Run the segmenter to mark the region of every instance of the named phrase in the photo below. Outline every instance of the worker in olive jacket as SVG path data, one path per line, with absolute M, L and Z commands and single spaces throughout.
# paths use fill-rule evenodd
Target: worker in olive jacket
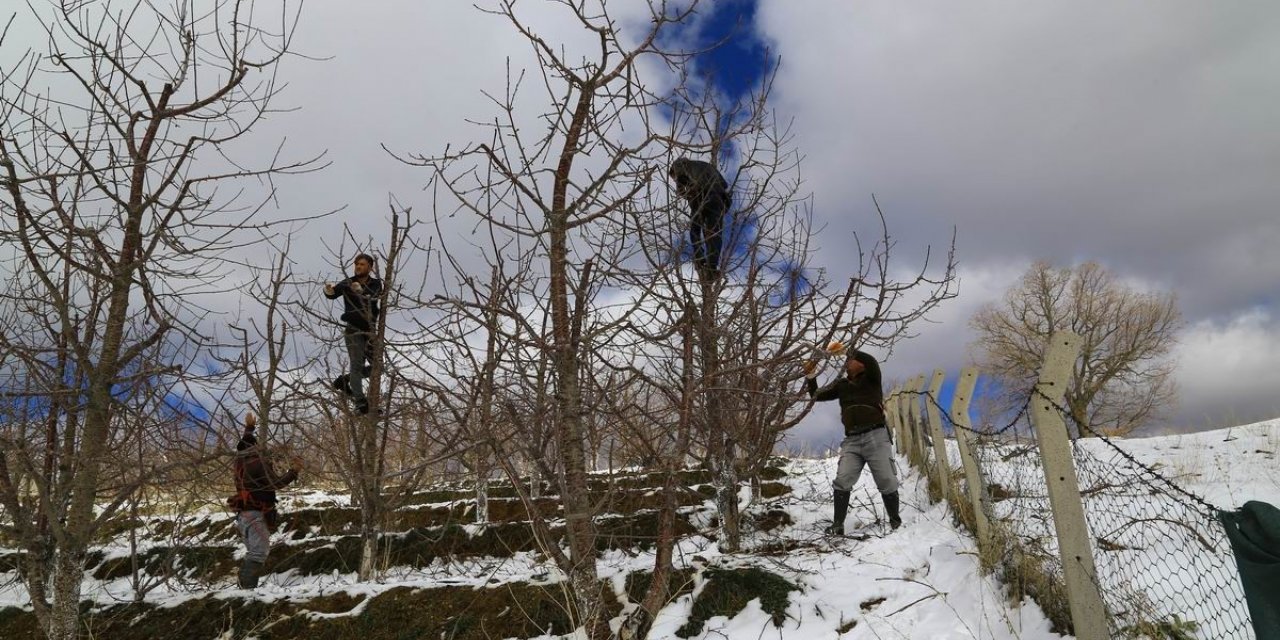
M 819 389 L 817 382 L 818 362 L 811 360 L 805 363 L 806 390 L 816 402 L 838 400 L 844 431 L 836 477 L 833 483 L 834 495 L 834 520 L 827 533 L 841 536 L 852 490 L 865 466 L 870 468 L 874 481 L 882 497 L 891 527 L 896 530 L 900 525 L 898 486 L 892 451 L 892 443 L 884 412 L 881 374 L 878 362 L 866 352 L 853 351 L 845 361 L 844 375 Z

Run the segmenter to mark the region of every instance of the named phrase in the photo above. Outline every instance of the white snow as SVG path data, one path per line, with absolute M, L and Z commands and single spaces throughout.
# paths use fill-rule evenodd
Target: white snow
M 855 489 L 846 527 L 875 533 L 867 539 L 828 539 L 818 533 L 830 518 L 830 482 L 835 472 L 836 459 L 794 460 L 785 465 L 792 493 L 764 502 L 744 490 L 739 497 L 749 510 L 783 509 L 795 523 L 769 532 L 746 532 L 744 553 L 724 555 L 710 539 L 697 534 L 678 543 L 676 567 L 760 567 L 788 579 L 801 588 L 792 592 L 782 628 L 776 628 L 757 600 L 732 618 L 718 617 L 707 622 L 699 638 L 861 639 L 914 638 L 924 639 L 977 638 L 993 640 L 1059 638 L 1035 602 L 1010 603 L 1001 584 L 980 571 L 974 542 L 966 531 L 956 529 L 945 506 L 929 504 L 922 479 L 913 472 L 902 473 L 903 528 L 891 533 L 876 518 L 884 512 L 869 473 L 864 473 Z M 1116 441 L 1127 451 L 1215 505 L 1233 509 L 1249 499 L 1280 504 L 1280 419 L 1228 430 Z M 337 592 L 372 595 L 398 586 L 490 585 L 516 581 L 559 582 L 560 573 L 535 554 L 521 553 L 509 558 L 442 559 L 425 568 L 394 567 L 377 582 L 359 583 L 353 574 L 300 576 L 288 573 L 266 576 L 263 586 L 251 592 L 237 589 L 229 582 L 214 590 L 221 597 L 301 600 Z M 652 552 L 606 552 L 599 563 L 600 574 L 621 586 L 627 572 L 652 569 Z M 694 597 L 687 594 L 673 601 L 658 615 L 651 638 L 670 638 L 687 621 Z M 84 597 L 106 605 L 133 598 L 128 578 L 100 582 L 86 575 Z M 209 593 L 208 586 L 177 581 L 147 593 L 146 601 L 170 607 Z M 351 504 L 347 496 L 337 492 L 309 491 L 291 494 L 286 508 Z M 26 591 L 14 573 L 0 574 L 0 606 L 29 606 Z M 1102 460 L 1111 455 L 1099 441 L 1081 443 Z M 765 552 L 767 546 L 786 542 L 797 547 L 783 554 Z M 102 549 L 111 557 L 128 551 L 120 543 Z M 277 553 L 290 541 L 277 539 Z M 1183 618 L 1196 616 L 1194 603 Z M 904 460 L 898 460 L 900 472 L 908 470 Z M 705 514 L 693 521 L 707 526 Z

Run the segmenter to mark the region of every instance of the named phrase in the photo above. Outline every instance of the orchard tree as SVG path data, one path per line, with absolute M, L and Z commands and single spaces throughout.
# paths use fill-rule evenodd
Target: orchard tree
M 135 430 L 171 430 L 169 423 L 140 420 L 155 395 L 134 392 L 140 382 L 192 375 L 182 359 L 156 360 L 149 353 L 189 354 L 207 341 L 198 326 L 205 312 L 192 299 L 224 288 L 219 282 L 231 267 L 226 257 L 255 238 L 257 203 L 236 200 L 233 183 L 315 168 L 311 162 L 284 162 L 278 155 L 254 166 L 230 161 L 230 144 L 243 138 L 272 107 L 278 90 L 275 72 L 290 43 L 296 13 L 279 7 L 255 13 L 250 1 L 213 1 L 196 7 L 188 3 L 65 1 L 32 4 L 28 18 L 46 46 L 7 63 L 0 76 L 0 230 L 7 270 L 0 291 L 0 362 L 6 370 L 5 403 L 21 403 L 25 418 L 0 423 L 0 502 L 4 508 L 3 528 L 24 551 L 23 577 L 38 621 L 48 638 L 76 638 L 82 576 L 88 545 L 143 484 L 188 461 L 152 461 L 123 484 L 112 482 L 110 469 Z
M 1091 432 L 1119 436 L 1139 428 L 1171 408 L 1175 397 L 1173 352 L 1182 323 L 1174 293 L 1165 291 L 1144 291 L 1127 284 L 1097 262 L 1086 262 L 1074 267 L 1058 268 L 1044 262 L 1035 262 L 999 302 L 986 304 L 969 322 L 977 334 L 974 345 L 983 368 L 997 379 L 1006 409 L 1019 407 L 1034 387 L 1050 334 L 1065 329 L 1082 336 L 1082 346 L 1065 394 L 1066 409 L 1086 437 Z

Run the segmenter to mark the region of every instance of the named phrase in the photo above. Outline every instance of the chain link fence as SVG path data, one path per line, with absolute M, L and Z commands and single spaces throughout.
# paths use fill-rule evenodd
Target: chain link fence
M 1070 599 L 1040 443 L 1026 410 L 1033 399 L 1047 401 L 1067 427 L 1092 559 L 1091 578 L 1106 609 L 1108 638 L 1211 639 L 1255 638 L 1236 563 L 1218 515 L 1219 509 L 1125 449 L 1120 442 L 1079 423 L 1055 400 L 1035 390 L 1013 419 L 1003 425 L 974 429 L 951 418 L 952 413 L 931 391 L 895 390 L 897 410 L 890 413 L 903 437 L 906 456 L 936 477 L 934 438 L 944 437 L 951 487 L 934 493 L 948 497 L 958 518 L 978 534 L 978 509 L 985 518 L 979 542 L 982 563 L 1008 586 L 1011 599 L 1033 598 L 1054 624 L 1055 632 L 1074 632 Z M 954 436 L 961 430 L 975 466 L 977 496 L 971 480 L 967 482 L 958 440 Z

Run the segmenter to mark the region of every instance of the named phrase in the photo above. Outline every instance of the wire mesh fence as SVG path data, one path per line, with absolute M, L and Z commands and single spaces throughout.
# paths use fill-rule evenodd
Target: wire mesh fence
M 1078 436 L 1073 442 L 1073 457 L 1080 481 L 1086 516 L 1094 542 L 1094 557 L 1099 569 L 1099 587 L 1111 614 L 1111 629 L 1118 636 L 1169 638 L 1252 638 L 1247 607 L 1235 559 L 1217 514 L 1219 510 L 1123 449 L 1117 442 L 1076 422 L 1059 407 L 1067 424 L 1075 424 Z
M 1071 434 L 1070 455 L 1075 468 L 1096 573 L 1092 574 L 1106 609 L 1109 638 L 1206 639 L 1254 638 L 1234 555 L 1217 516 L 1219 509 L 1124 448 L 1122 444 L 1078 422 L 1052 398 L 1037 394 L 1052 405 Z M 1072 630 L 1071 608 L 1040 446 L 1024 405 L 1014 418 L 1000 426 L 975 429 L 955 423 L 932 392 L 898 391 L 899 398 L 918 403 L 916 411 L 894 415 L 902 423 L 915 416 L 915 424 L 900 424 L 924 444 L 932 434 L 965 432 L 979 480 L 978 496 L 973 496 L 958 468 L 962 462 L 954 439 L 947 438 L 947 457 L 954 488 L 948 493 L 958 517 L 974 530 L 972 510 L 981 509 L 989 523 L 989 533 L 979 548 L 984 566 L 995 573 L 1009 589 L 1011 598 L 1033 597 L 1060 633 Z M 922 469 L 932 469 L 937 462 L 933 446 L 918 446 Z M 931 404 L 942 423 L 936 431 L 921 418 Z

